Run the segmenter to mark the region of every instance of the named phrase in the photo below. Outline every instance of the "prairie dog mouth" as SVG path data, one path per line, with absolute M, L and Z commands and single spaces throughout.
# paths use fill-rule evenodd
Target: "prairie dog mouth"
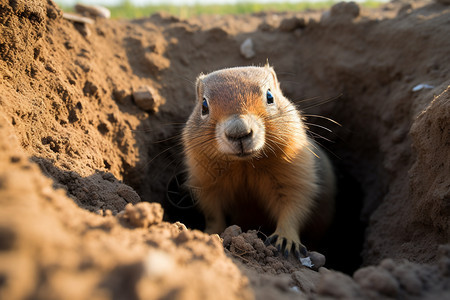
M 259 152 L 263 148 L 265 141 L 265 128 L 261 119 L 251 114 L 247 114 L 243 115 L 233 115 L 221 122 L 217 123 L 216 128 L 216 136 L 217 138 L 219 151 L 225 154 L 235 156 L 241 158 L 251 157 Z

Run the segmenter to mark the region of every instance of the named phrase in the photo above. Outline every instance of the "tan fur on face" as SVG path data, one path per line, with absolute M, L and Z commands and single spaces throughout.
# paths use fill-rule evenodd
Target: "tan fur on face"
M 187 184 L 194 192 L 206 218 L 206 233 L 221 233 L 226 227 L 226 216 L 231 217 L 232 222 L 240 223 L 254 229 L 261 227 L 272 227 L 275 231 L 269 239 L 280 247 L 285 246 L 287 251 L 292 250 L 297 253 L 305 247 L 301 244 L 299 232 L 305 223 L 314 218 L 313 214 L 317 207 L 327 211 L 318 213 L 327 216 L 323 221 L 323 229 L 330 222 L 333 209 L 334 177 L 328 159 L 306 135 L 306 130 L 299 113 L 291 102 L 282 95 L 274 70 L 268 66 L 263 67 L 243 67 L 220 70 L 206 75 L 201 75 L 197 81 L 197 104 L 189 119 L 183 132 L 183 140 L 189 177 Z M 251 137 L 245 140 L 227 141 L 222 127 L 240 118 L 245 120 L 245 126 L 238 122 L 236 127 L 248 126 L 252 133 Z M 269 88 L 274 98 L 274 105 L 267 103 L 266 94 Z M 251 150 L 248 155 L 240 158 L 238 151 L 247 147 Z M 202 114 L 202 104 L 206 99 L 209 109 L 208 114 Z M 222 143 L 229 143 L 228 147 L 224 147 Z M 232 123 L 230 131 L 234 130 Z

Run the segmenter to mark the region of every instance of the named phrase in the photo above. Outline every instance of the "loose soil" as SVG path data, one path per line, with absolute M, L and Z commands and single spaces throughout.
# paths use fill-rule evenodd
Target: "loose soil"
M 378 299 L 382 298 L 435 299 L 450 298 L 450 6 L 440 2 L 391 2 L 376 10 L 365 10 L 352 3 L 339 3 L 326 12 L 272 13 L 238 16 L 204 16 L 184 21 L 162 13 L 138 20 L 114 20 L 96 19 L 94 24 L 75 23 L 63 18 L 61 10 L 50 0 L 0 1 L 0 299 L 303 299 Z M 194 105 L 194 83 L 197 75 L 225 67 L 263 64 L 267 61 L 276 68 L 285 96 L 296 102 L 307 118 L 311 134 L 327 149 L 336 168 L 339 186 L 335 223 L 318 251 L 326 256 L 327 263 L 316 271 L 303 266 L 292 257 L 285 259 L 272 247 L 263 245 L 263 234 L 254 230 L 244 232 L 232 225 L 220 237 L 203 234 L 203 218 L 194 205 L 173 205 L 167 198 L 168 183 L 183 170 L 180 131 Z M 142 109 L 132 95 L 146 86 L 159 106 Z M 241 54 L 240 45 L 248 38 L 252 38 L 255 55 L 248 59 Z M 335 120 L 339 126 L 317 115 Z

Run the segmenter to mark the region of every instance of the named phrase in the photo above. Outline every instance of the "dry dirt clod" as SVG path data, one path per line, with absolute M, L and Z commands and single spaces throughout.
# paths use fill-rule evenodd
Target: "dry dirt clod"
M 400 288 L 398 281 L 387 271 L 385 269 L 373 266 L 362 268 L 356 271 L 354 275 L 354 280 L 358 283 L 363 287 L 367 289 L 375 291 L 380 294 L 386 296 L 395 297 L 398 295 Z
M 178 230 L 182 231 L 186 231 L 188 230 L 186 226 L 182 223 L 178 221 L 173 224 Z
M 400 16 L 405 16 L 409 14 L 413 11 L 413 5 L 412 7 L 411 3 L 405 3 L 399 10 L 397 15 Z
M 358 4 L 354 2 L 340 2 L 332 6 L 330 10 L 323 13 L 321 20 L 322 21 L 327 23 L 332 22 L 350 22 L 356 18 L 360 15 L 360 8 Z
M 339 272 L 334 272 L 326 270 L 327 271 L 323 270 L 322 275 L 319 280 L 316 286 L 316 293 L 322 296 L 325 296 L 329 299 L 365 299 L 362 296 L 361 290 L 357 283 L 349 276 Z
M 158 112 L 159 108 L 160 105 L 164 103 L 162 99 L 156 91 L 156 90 L 149 86 L 145 85 L 146 86 L 141 86 L 137 89 L 133 91 L 133 97 L 135 102 L 138 107 L 145 111 Z
M 273 31 L 274 31 L 276 27 L 273 26 L 273 24 L 271 24 L 266 21 L 265 21 L 261 23 L 258 27 L 259 30 L 268 32 Z
M 151 225 L 158 224 L 162 222 L 163 212 L 161 205 L 158 203 L 141 202 L 135 205 L 130 203 L 126 205 L 124 213 L 117 214 L 119 218 L 127 220 L 130 225 L 136 227 L 148 228 Z
M 300 18 L 294 17 L 293 18 L 283 19 L 281 22 L 279 26 L 279 30 L 285 32 L 289 32 L 293 31 L 297 29 L 301 29 L 306 27 L 306 23 L 304 18 Z
M 223 243 L 224 247 L 228 247 L 231 243 L 233 237 L 240 236 L 238 235 L 242 234 L 242 231 L 240 227 L 236 225 L 232 225 L 232 226 L 227 227 L 223 233 L 221 235 L 222 240 L 223 238 Z

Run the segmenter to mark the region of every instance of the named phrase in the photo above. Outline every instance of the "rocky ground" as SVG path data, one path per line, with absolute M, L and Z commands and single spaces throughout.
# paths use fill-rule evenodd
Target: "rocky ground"
M 139 20 L 119 20 L 95 19 L 94 24 L 82 24 L 65 19 L 60 9 L 50 0 L 0 1 L 0 299 L 221 299 L 360 298 L 441 299 L 450 297 L 450 5 L 434 2 L 392 2 L 376 10 L 365 10 L 352 3 L 339 3 L 326 12 L 274 13 L 240 16 L 206 16 L 185 20 L 162 14 Z M 308 119 L 311 134 L 327 149 L 336 167 L 340 188 L 335 224 L 320 249 L 314 249 L 326 255 L 328 263 L 317 271 L 305 267 L 293 258 L 285 259 L 277 254 L 274 247 L 265 247 L 257 231 L 242 232 L 233 225 L 221 237 L 202 234 L 203 218 L 191 204 L 173 205 L 166 196 L 172 177 L 183 170 L 180 131 L 194 104 L 194 84 L 196 76 L 219 68 L 242 65 L 263 65 L 267 59 L 277 72 L 285 95 L 297 103 Z M 254 54 L 240 49 L 247 38 L 252 40 Z M 339 122 L 339 126 L 315 115 L 321 115 Z

